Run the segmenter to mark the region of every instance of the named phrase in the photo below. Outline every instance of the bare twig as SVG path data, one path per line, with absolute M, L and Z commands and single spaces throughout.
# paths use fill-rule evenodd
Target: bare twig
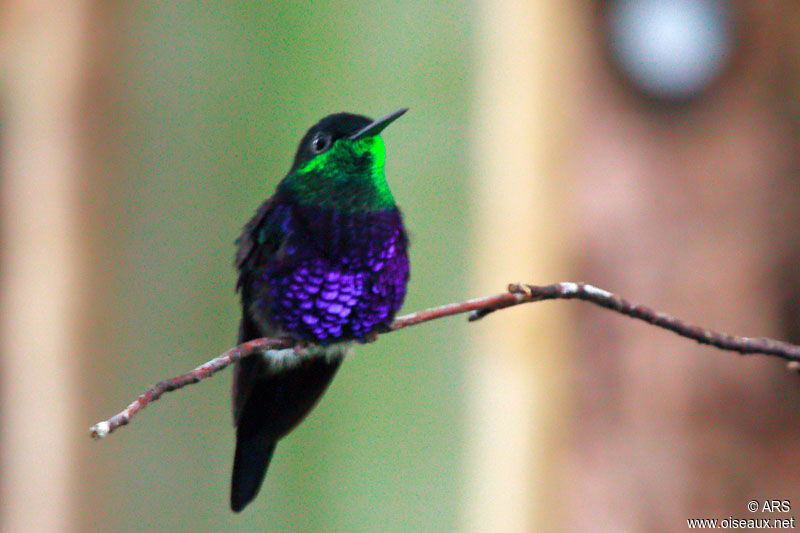
M 742 354 L 761 354 L 773 356 L 786 360 L 792 369 L 800 368 L 800 346 L 767 338 L 741 337 L 717 332 L 698 326 L 687 324 L 678 318 L 628 301 L 607 291 L 585 283 L 563 282 L 542 286 L 519 284 L 509 284 L 508 292 L 428 309 L 396 318 L 383 334 L 455 314 L 470 313 L 469 321 L 478 320 L 495 311 L 521 304 L 551 299 L 578 299 L 593 303 L 608 309 L 671 331 L 681 336 L 724 350 L 738 352 Z M 107 420 L 94 425 L 90 431 L 92 438 L 100 439 L 121 426 L 126 425 L 136 413 L 159 398 L 163 393 L 175 390 L 208 377 L 241 359 L 254 354 L 263 354 L 269 350 L 294 347 L 295 343 L 291 339 L 279 338 L 262 338 L 246 342 L 227 351 L 218 357 L 184 374 L 164 380 L 149 388 L 124 410 Z M 276 356 L 271 367 L 277 372 L 286 367 L 285 356 Z
M 163 393 L 179 389 L 187 385 L 198 382 L 210 376 L 245 357 L 271 349 L 293 347 L 293 342 L 288 339 L 261 338 L 249 341 L 232 348 L 221 355 L 201 365 L 186 373 L 163 380 L 148 389 L 122 411 L 109 419 L 98 423 L 90 428 L 90 433 L 93 438 L 98 439 L 102 438 L 119 427 L 127 424 L 134 415 L 149 404 L 159 399 Z

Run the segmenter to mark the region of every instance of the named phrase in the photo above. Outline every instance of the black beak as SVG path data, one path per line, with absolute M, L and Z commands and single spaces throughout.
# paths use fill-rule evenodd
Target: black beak
M 392 122 L 404 114 L 409 108 L 401 108 L 396 111 L 389 114 L 377 120 L 366 126 L 354 134 L 350 136 L 350 140 L 356 140 L 371 136 L 375 136 L 379 134 Z

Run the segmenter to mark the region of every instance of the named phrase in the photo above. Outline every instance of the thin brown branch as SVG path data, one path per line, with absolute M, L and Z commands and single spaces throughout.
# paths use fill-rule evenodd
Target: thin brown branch
M 521 304 L 544 300 L 563 299 L 579 299 L 671 331 L 681 336 L 724 350 L 738 352 L 742 354 L 762 354 L 777 357 L 789 361 L 792 368 L 800 368 L 800 346 L 767 338 L 741 337 L 713 331 L 700 326 L 688 324 L 676 317 L 628 301 L 607 291 L 585 283 L 563 282 L 542 286 L 519 284 L 509 284 L 508 292 L 428 309 L 399 317 L 392 322 L 384 333 L 390 332 L 456 314 L 469 313 L 469 321 L 478 320 L 495 311 Z M 164 393 L 178 389 L 206 378 L 245 357 L 256 354 L 266 355 L 267 350 L 294 347 L 297 357 L 271 352 L 271 369 L 276 372 L 301 362 L 303 347 L 286 338 L 262 338 L 246 342 L 227 351 L 218 357 L 184 374 L 164 380 L 149 388 L 125 409 L 109 419 L 94 425 L 90 431 L 92 438 L 100 439 L 121 426 L 126 425 L 135 414 L 157 399 Z
M 271 349 L 293 347 L 293 342 L 288 339 L 261 338 L 249 341 L 230 349 L 219 356 L 201 365 L 186 373 L 163 380 L 148 389 L 122 411 L 107 420 L 98 423 L 90 428 L 90 433 L 93 438 L 100 439 L 121 426 L 127 425 L 135 414 L 151 403 L 159 399 L 163 393 L 176 390 L 190 384 L 196 383 L 210 376 L 245 357 Z
M 645 306 L 634 304 L 605 290 L 583 283 L 563 282 L 545 286 L 513 284 L 508 287 L 509 293 L 525 295 L 519 303 L 555 299 L 580 299 L 673 332 L 681 336 L 728 351 L 738 352 L 742 354 L 760 354 L 774 356 L 796 364 L 800 362 L 800 346 L 764 337 L 743 337 L 717 332 L 701 326 L 687 324 L 683 320 L 665 313 L 659 312 Z M 517 304 L 513 303 L 501 306 L 497 309 Z M 480 310 L 483 315 L 494 310 L 485 311 Z

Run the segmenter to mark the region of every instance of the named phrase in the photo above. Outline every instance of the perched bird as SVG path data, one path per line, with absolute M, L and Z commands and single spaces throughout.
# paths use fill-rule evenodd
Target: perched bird
M 237 240 L 236 262 L 242 309 L 239 343 L 261 337 L 287 336 L 299 342 L 298 347 L 251 356 L 237 363 L 234 371 L 233 402 L 236 442 L 231 491 L 231 508 L 239 513 L 256 495 L 262 483 L 278 440 L 292 430 L 311 410 L 325 390 L 353 342 L 363 342 L 389 324 L 404 301 L 409 273 L 406 231 L 384 174 L 385 148 L 379 133 L 408 109 L 401 109 L 375 121 L 356 114 L 340 113 L 327 116 L 310 129 L 299 144 L 292 167 L 271 198 L 262 204 Z

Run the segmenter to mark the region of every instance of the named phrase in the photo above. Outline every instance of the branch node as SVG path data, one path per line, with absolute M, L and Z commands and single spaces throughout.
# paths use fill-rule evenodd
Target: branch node
M 521 283 L 512 283 L 508 285 L 507 290 L 510 293 L 514 294 L 523 295 L 527 297 L 533 297 L 531 286 Z

